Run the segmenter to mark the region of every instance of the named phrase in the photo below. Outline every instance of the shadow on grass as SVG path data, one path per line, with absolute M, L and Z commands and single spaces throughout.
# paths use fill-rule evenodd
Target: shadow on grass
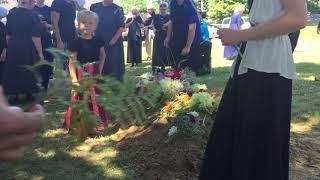
M 60 104 L 55 104 L 53 103 L 47 107 L 46 107 L 49 113 L 46 127 L 35 140 L 33 144 L 26 152 L 25 156 L 20 160 L 16 162 L 0 163 L 0 180 L 25 179 L 37 179 L 86 180 L 124 179 L 126 179 L 126 176 L 122 169 L 112 164 L 111 161 L 114 158 L 114 154 L 116 154 L 117 150 L 113 148 L 105 149 L 105 151 L 101 153 L 90 152 L 92 144 L 80 143 L 67 134 L 66 130 L 60 128 L 62 124 L 60 119 L 63 119 L 66 108 Z M 107 161 L 102 161 L 102 157 L 109 157 Z M 107 143 L 99 142 L 102 145 Z

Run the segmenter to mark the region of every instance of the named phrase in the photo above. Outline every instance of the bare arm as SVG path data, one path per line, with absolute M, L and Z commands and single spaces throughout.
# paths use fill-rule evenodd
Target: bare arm
M 99 72 L 101 75 L 104 66 L 106 55 L 106 53 L 104 47 L 102 47 L 100 48 L 99 63 Z
M 70 56 L 69 63 L 69 70 L 70 76 L 72 83 L 77 83 L 78 81 L 76 73 L 76 68 L 73 62 L 76 61 L 77 54 L 76 52 L 72 52 Z
M 51 13 L 51 19 L 53 31 L 53 33 L 58 45 L 64 44 L 63 43 L 61 37 L 60 31 L 59 29 L 59 25 L 60 13 L 53 11 Z M 63 47 L 59 47 L 57 48 L 61 48 Z
M 189 24 L 189 27 L 187 40 L 186 45 L 185 47 L 189 49 L 191 48 L 193 41 L 195 37 L 196 25 L 196 23 L 192 23 L 194 24 Z
M 307 11 L 306 4 L 305 0 L 282 0 L 283 2 L 285 14 L 275 19 L 270 22 L 265 24 L 259 25 L 250 29 L 244 30 L 242 31 L 243 37 L 242 41 L 254 40 L 258 40 L 275 37 L 275 36 L 284 35 L 289 33 L 294 32 L 305 27 L 306 26 L 307 18 Z
M 123 30 L 123 27 L 120 27 L 117 31 L 115 35 L 114 34 L 113 39 L 118 40 L 122 34 Z
M 164 42 L 164 46 L 167 48 L 171 47 L 170 46 L 170 44 L 169 46 L 172 34 L 172 22 L 171 20 L 169 21 L 165 24 L 164 25 L 166 28 L 167 26 L 167 33 L 166 38 Z
M 167 26 L 167 34 L 166 38 L 169 40 L 171 40 L 172 30 L 172 21 L 171 20 L 169 21 L 165 24 L 163 25 L 166 26 Z
M 43 55 L 43 51 L 42 47 L 41 38 L 39 37 L 32 37 L 32 40 L 34 44 L 38 54 L 41 59 L 44 59 Z

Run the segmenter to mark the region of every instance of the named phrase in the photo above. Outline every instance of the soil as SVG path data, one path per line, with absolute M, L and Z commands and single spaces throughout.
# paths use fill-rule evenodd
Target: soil
M 119 150 L 121 159 L 121 166 L 132 175 L 127 179 L 152 180 L 193 180 L 197 179 L 199 172 L 203 155 L 209 134 L 211 130 L 213 122 L 212 120 L 207 120 L 207 124 L 206 133 L 200 137 L 176 137 L 170 141 L 167 134 L 170 127 L 168 123 L 159 121 L 151 127 L 145 129 L 140 127 L 132 127 L 127 130 L 122 130 L 114 135 L 113 140 L 118 141 L 116 144 Z M 291 144 L 290 180 L 320 180 L 320 132 L 310 132 L 306 133 L 292 133 Z

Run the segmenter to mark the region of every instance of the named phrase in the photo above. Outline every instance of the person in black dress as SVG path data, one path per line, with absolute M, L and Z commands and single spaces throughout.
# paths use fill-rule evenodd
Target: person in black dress
M 164 41 L 166 37 L 167 33 L 167 29 L 165 25 L 165 24 L 169 22 L 171 16 L 167 14 L 168 4 L 166 3 L 161 3 L 160 6 L 160 14 L 155 15 L 153 19 L 153 20 L 155 35 L 153 46 L 152 67 L 154 72 L 156 69 L 156 67 L 160 67 L 164 70 L 165 66 L 170 66 L 173 64 L 172 61 L 172 56 L 170 52 L 169 53 L 169 49 L 164 46 Z
M 45 51 L 49 48 L 53 47 L 53 45 L 51 33 L 52 28 L 51 21 L 51 11 L 50 7 L 49 7 L 44 4 L 44 0 L 37 0 L 37 2 L 34 8 L 34 10 L 38 15 L 40 19 L 42 24 L 41 33 L 41 39 L 43 50 L 44 59 L 50 62 L 54 61 L 53 60 L 53 56 L 47 51 Z M 52 67 L 47 65 L 42 65 L 39 70 L 41 75 L 42 75 L 42 87 L 46 90 L 48 89 L 49 81 L 49 80 L 52 75 Z
M 37 81 L 34 74 L 30 71 L 26 70 L 26 65 L 33 65 L 40 59 L 44 59 L 43 55 L 40 35 L 41 29 L 41 23 L 36 13 L 32 10 L 34 6 L 34 0 L 20 0 L 20 7 L 11 12 L 7 17 L 7 24 L 6 24 L 8 44 L 7 55 L 8 60 L 6 63 L 6 67 L 4 72 L 3 85 L 6 95 L 16 95 L 23 94 L 27 95 L 28 100 L 32 98 L 32 94 L 37 93 L 38 91 Z
M 75 25 L 76 11 L 76 3 L 72 0 L 54 0 L 51 6 L 51 20 L 53 28 L 54 36 L 54 40 L 56 44 L 56 47 L 62 50 L 63 50 L 67 49 L 70 44 L 76 37 L 76 29 Z
M 128 40 L 127 59 L 127 63 L 131 63 L 132 65 L 133 66 L 142 63 L 142 35 L 141 28 L 143 28 L 143 21 L 140 15 L 139 14 L 139 9 L 137 8 L 133 8 L 132 11 L 132 17 L 128 18 L 126 21 L 126 26 L 129 30 L 128 31 Z
M 170 41 L 172 36 L 172 43 L 171 49 L 173 53 L 174 59 L 174 64 L 175 68 L 179 68 L 180 65 L 181 68 L 188 67 L 197 73 L 197 69 L 201 67 L 201 62 L 199 62 L 200 52 L 201 33 L 200 28 L 200 20 L 193 0 L 171 0 L 170 5 L 170 23 L 168 23 L 168 31 L 167 36 L 165 40 L 165 45 L 169 48 Z
M 113 3 L 113 0 L 105 0 L 102 2 L 91 5 L 90 10 L 98 14 L 99 18 L 99 21 L 97 29 L 95 33 L 98 38 L 103 40 L 105 44 L 106 58 L 105 64 L 102 73 L 104 75 L 110 75 L 115 78 L 119 81 L 123 81 L 123 76 L 125 72 L 124 55 L 124 51 L 122 33 L 125 26 L 124 22 L 125 18 L 122 8 L 117 5 Z

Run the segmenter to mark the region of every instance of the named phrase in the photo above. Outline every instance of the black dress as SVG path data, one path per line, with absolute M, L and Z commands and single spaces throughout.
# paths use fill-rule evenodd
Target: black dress
M 172 20 L 173 26 L 172 48 L 172 52 L 174 57 L 174 67 L 177 68 L 178 68 L 179 63 L 183 60 L 189 58 L 187 57 L 183 57 L 181 54 L 182 49 L 185 47 L 187 40 L 188 32 L 188 28 L 186 27 L 184 13 L 184 7 L 182 4 L 181 6 L 177 5 L 175 8 L 175 16 Z M 185 64 L 187 63 L 182 63 Z
M 105 75 L 110 75 L 117 79 L 117 80 L 122 81 L 125 70 L 124 57 L 124 53 L 123 40 L 122 35 L 114 45 L 109 45 L 109 43 L 113 37 L 117 32 L 120 28 L 124 28 L 125 24 L 124 25 L 125 17 L 123 13 L 123 9 L 115 4 L 110 5 L 105 7 L 101 1 L 100 3 L 92 4 L 90 10 L 98 14 L 99 18 L 99 23 L 96 32 L 96 36 L 104 41 L 105 45 L 106 55 L 106 59 L 102 74 Z
M 0 55 L 1 55 L 4 49 L 7 48 L 6 34 L 6 30 L 5 26 L 1 21 L 0 24 Z M 0 85 L 2 84 L 3 74 L 5 66 L 5 61 L 1 61 L 0 64 Z
M 34 65 L 39 59 L 36 50 L 35 46 L 32 40 L 32 37 L 40 37 L 41 28 L 41 24 L 37 14 L 30 10 L 23 8 L 17 8 L 7 16 L 7 35 L 11 37 L 8 42 L 8 46 L 7 53 L 8 59 L 6 63 L 6 67 L 4 72 L 3 85 L 6 94 L 10 95 L 25 94 L 29 95 L 38 91 L 37 81 L 33 72 L 28 71 L 24 66 L 29 65 Z
M 104 48 L 104 42 L 100 39 L 96 37 L 94 37 L 91 39 L 84 39 L 80 37 L 72 41 L 68 50 L 69 50 L 72 52 L 76 52 L 77 54 L 77 61 L 78 61 L 82 64 L 97 62 L 99 61 L 100 54 L 100 50 L 103 46 Z
M 291 110 L 292 86 L 292 80 L 280 76 L 279 73 L 272 73 L 258 72 L 250 68 L 246 74 L 238 75 L 239 66 L 242 59 L 238 55 L 233 78 L 230 78 L 227 84 L 216 116 L 214 125 L 207 146 L 199 179 L 204 180 L 288 180 L 289 166 L 289 146 L 290 132 Z M 241 52 L 245 52 L 246 42 L 241 47 Z
M 38 15 L 40 19 L 43 23 L 42 22 L 41 33 L 41 40 L 43 51 L 44 59 L 50 62 L 54 61 L 53 60 L 53 56 L 47 51 L 45 51 L 49 48 L 52 48 L 53 46 L 52 36 L 50 30 L 45 26 L 44 22 L 48 23 L 46 24 L 51 24 L 51 19 L 50 15 L 51 11 L 50 7 L 46 6 L 40 7 L 36 6 L 35 5 L 34 10 Z M 52 75 L 52 70 L 54 69 L 50 66 L 44 65 L 40 67 L 39 71 L 42 77 L 42 86 L 44 89 L 48 89 L 49 80 Z
M 167 33 L 167 31 L 163 29 L 163 25 L 169 21 L 171 16 L 167 15 L 164 16 L 159 14 L 157 15 L 155 15 L 153 21 L 155 33 L 155 37 L 153 43 L 153 49 L 152 66 L 170 66 L 174 63 L 172 62 L 173 58 L 171 53 L 164 45 L 164 41 L 166 37 Z
M 76 29 L 75 25 L 76 11 L 76 6 L 74 1 L 71 1 L 70 3 L 64 0 L 54 0 L 51 6 L 51 10 L 60 14 L 59 22 L 58 24 L 61 37 L 62 42 L 64 43 L 66 50 L 70 44 L 76 37 Z
M 132 63 L 132 65 L 142 63 L 142 37 L 141 28 L 139 24 L 143 24 L 143 21 L 141 17 L 139 16 L 135 18 L 133 22 L 128 28 L 129 29 L 128 34 L 128 40 L 127 59 L 127 63 Z M 126 22 L 127 23 L 131 22 L 132 20 L 132 18 L 128 18 Z

